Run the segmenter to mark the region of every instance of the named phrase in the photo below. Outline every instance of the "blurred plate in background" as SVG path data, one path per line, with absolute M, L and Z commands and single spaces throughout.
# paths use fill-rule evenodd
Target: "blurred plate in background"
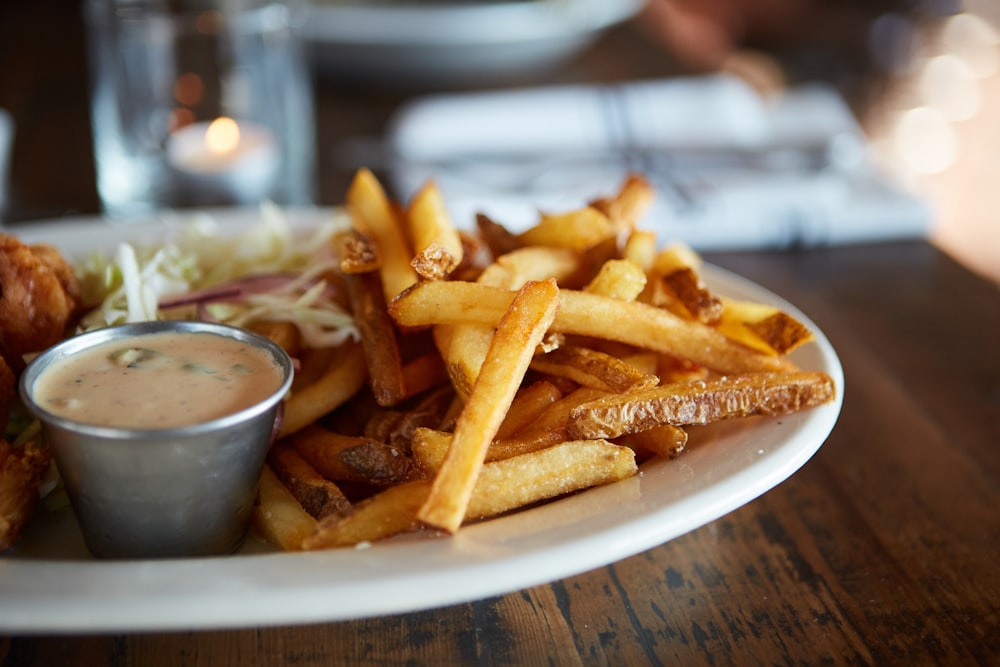
M 425 2 L 374 0 L 313 0 L 304 30 L 313 63 L 320 75 L 348 81 L 391 84 L 412 87 L 445 85 L 482 84 L 528 73 L 537 74 L 560 65 L 592 42 L 603 30 L 636 14 L 644 0 L 513 0 L 489 2 L 471 0 Z

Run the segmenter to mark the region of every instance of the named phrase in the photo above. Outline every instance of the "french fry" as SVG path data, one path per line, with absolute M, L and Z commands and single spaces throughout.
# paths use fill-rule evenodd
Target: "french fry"
M 318 473 L 291 445 L 288 441 L 280 441 L 270 448 L 267 459 L 271 469 L 307 512 L 312 516 L 318 519 L 331 514 L 344 514 L 350 510 L 350 502 L 341 490 L 333 483 Z
M 724 373 L 791 371 L 797 368 L 790 360 L 758 352 L 731 340 L 710 326 L 680 317 L 663 309 L 638 302 L 631 302 L 574 290 L 560 290 L 558 310 L 552 328 L 556 331 L 606 339 L 678 356 Z M 390 315 L 401 326 L 424 326 L 438 324 L 474 323 L 489 325 L 496 323 L 509 307 L 514 295 L 512 291 L 472 283 L 446 281 L 422 283 L 413 287 L 389 304 Z
M 513 437 L 530 425 L 543 413 L 563 396 L 562 391 L 551 382 L 544 380 L 540 380 L 532 383 L 520 389 L 514 398 L 508 411 L 496 434 L 496 438 L 501 439 Z
M 655 193 L 651 185 L 643 176 L 636 174 L 629 174 L 618 192 L 614 197 L 596 200 L 591 202 L 591 206 L 605 213 L 619 233 L 627 233 L 633 230 L 638 221 L 648 212 L 655 198 Z
M 428 181 L 411 200 L 405 216 L 414 249 L 414 254 L 411 264 L 416 272 L 425 279 L 436 280 L 444 279 L 456 269 L 463 259 L 464 251 L 462 241 L 455 227 L 439 190 L 433 181 Z
M 566 440 L 566 429 L 561 427 L 551 430 L 543 430 L 533 429 L 530 434 L 503 439 L 496 439 L 489 444 L 484 460 L 488 462 L 501 460 L 547 448 Z M 412 443 L 414 458 L 423 470 L 436 474 L 443 464 L 453 439 L 452 434 L 428 428 L 419 428 L 414 431 Z
M 675 458 L 680 455 L 686 446 L 688 439 L 688 434 L 683 428 L 669 424 L 663 424 L 627 436 L 626 443 L 634 448 L 640 448 L 654 455 L 666 458 Z
M 700 275 L 701 258 L 686 244 L 674 243 L 660 252 L 655 259 L 652 273 L 656 276 L 669 295 L 685 312 L 698 321 L 710 324 L 717 322 L 722 312 L 722 301 L 707 288 Z M 670 306 L 669 300 L 665 305 Z
M 356 173 L 346 193 L 346 207 L 355 229 L 372 239 L 378 253 L 380 274 L 386 302 L 418 281 L 418 277 L 410 262 L 412 253 L 395 208 L 386 196 L 385 191 L 372 172 L 366 169 L 360 169 Z
M 277 477 L 269 465 L 264 465 L 258 489 L 258 497 L 253 509 L 252 516 L 253 523 L 263 536 L 269 541 L 285 551 L 296 551 L 302 549 L 303 541 L 315 532 L 317 521 L 305 510 L 294 496 Z
M 440 354 L 434 350 L 420 355 L 404 363 L 402 369 L 403 383 L 406 398 L 412 397 L 442 385 L 448 382 L 449 377 Z
M 292 357 L 298 357 L 301 350 L 301 338 L 299 330 L 294 323 L 286 321 L 270 321 L 260 320 L 250 324 L 246 327 L 252 331 L 268 338 L 284 349 Z
M 635 300 L 643 291 L 647 282 L 646 274 L 636 262 L 626 259 L 613 259 L 604 263 L 595 277 L 584 287 L 584 291 L 629 301 Z
M 563 346 L 546 354 L 536 355 L 531 364 L 531 370 L 571 379 L 580 385 L 611 392 L 622 392 L 656 386 L 659 382 L 658 376 L 640 372 L 635 367 L 615 356 L 587 348 L 574 346 Z
M 573 409 L 566 428 L 570 438 L 611 438 L 639 432 L 664 424 L 679 426 L 707 424 L 727 419 L 757 415 L 777 416 L 815 407 L 833 399 L 835 390 L 831 378 L 823 372 L 800 372 L 796 373 L 758 373 L 701 381 L 664 385 L 651 389 L 607 396 Z
M 588 206 L 577 210 L 556 214 L 544 214 L 538 223 L 516 236 L 521 246 L 544 246 L 568 248 L 575 251 L 582 252 L 606 239 L 615 235 L 615 231 L 607 215 L 595 208 Z
M 351 398 L 365 384 L 367 377 L 367 367 L 359 343 L 348 342 L 333 350 L 332 358 L 324 373 L 314 381 L 299 389 L 293 390 L 285 401 L 283 418 L 279 438 L 286 437 L 311 424 Z
M 406 394 L 401 356 L 395 326 L 388 314 L 381 280 L 378 272 L 370 271 L 361 273 L 347 274 L 345 278 L 352 314 L 360 336 L 368 373 L 368 380 L 375 398 L 380 406 L 394 405 L 403 399 Z
M 773 306 L 752 302 L 724 299 L 722 314 L 715 327 L 728 337 L 750 347 L 771 354 L 785 355 L 801 345 L 814 340 L 814 335 L 807 327 L 790 315 Z
M 479 520 L 578 490 L 625 479 L 635 474 L 637 470 L 633 450 L 599 440 L 562 443 L 539 451 L 499 461 L 484 464 L 472 490 L 464 517 L 465 521 Z M 348 546 L 375 541 L 417 529 L 420 508 L 424 507 L 431 492 L 431 482 L 421 480 L 395 486 L 357 504 L 351 516 L 317 523 L 315 532 L 302 542 L 305 549 L 318 549 Z
M 649 273 L 653 267 L 657 251 L 657 238 L 655 233 L 649 230 L 633 230 L 626 241 L 622 253 L 622 258 L 636 263 L 644 272 Z
M 403 452 L 396 448 L 369 438 L 339 434 L 314 424 L 296 434 L 290 441 L 291 446 L 314 468 L 328 479 L 339 482 L 359 482 L 376 485 L 384 485 L 408 479 L 411 471 L 409 461 Z
M 498 257 L 521 247 L 521 243 L 516 236 L 499 223 L 482 213 L 476 213 L 476 220 L 477 229 L 493 256 Z
M 334 242 L 340 262 L 339 266 L 342 273 L 347 275 L 377 271 L 380 265 L 380 261 L 375 246 L 371 239 L 355 229 L 350 229 L 335 236 Z
M 456 425 L 453 442 L 441 469 L 435 477 L 429 497 L 418 513 L 418 518 L 428 524 L 454 533 L 461 524 L 488 447 L 499 427 L 530 363 L 535 348 L 541 340 L 555 316 L 559 292 L 554 280 L 527 283 L 514 297 L 508 310 L 499 321 L 494 339 L 479 375 Z

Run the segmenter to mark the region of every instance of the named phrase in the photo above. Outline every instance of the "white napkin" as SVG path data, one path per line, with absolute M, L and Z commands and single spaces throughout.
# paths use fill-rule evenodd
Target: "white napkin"
M 813 86 L 792 90 L 775 99 L 763 99 L 741 80 L 724 75 L 598 86 L 569 86 L 432 96 L 420 99 L 401 109 L 389 127 L 390 173 L 400 197 L 409 197 L 429 178 L 435 179 L 459 224 L 469 225 L 479 210 L 517 231 L 537 220 L 538 209 L 555 212 L 578 206 L 595 197 L 613 194 L 628 172 L 643 173 L 657 189 L 657 204 L 643 224 L 659 226 L 663 239 L 684 241 L 699 249 L 748 248 L 852 242 L 925 235 L 929 221 L 928 207 L 877 170 L 869 157 L 865 137 L 839 95 L 829 87 Z

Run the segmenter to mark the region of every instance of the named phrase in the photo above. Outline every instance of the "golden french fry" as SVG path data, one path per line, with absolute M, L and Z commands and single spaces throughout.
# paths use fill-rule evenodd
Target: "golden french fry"
M 716 323 L 722 311 L 722 301 L 705 285 L 700 275 L 701 257 L 692 249 L 684 243 L 673 243 L 657 254 L 651 273 L 664 291 L 658 304 L 675 309 L 679 306 L 680 312 L 705 323 Z
M 543 246 L 567 248 L 581 252 L 615 235 L 615 231 L 607 215 L 595 208 L 588 206 L 577 210 L 556 214 L 543 214 L 540 221 L 535 225 L 516 236 L 521 246 Z
M 613 392 L 621 392 L 656 386 L 660 382 L 657 375 L 641 373 L 633 366 L 619 358 L 609 354 L 588 348 L 573 346 L 563 346 L 546 354 L 536 355 L 531 363 L 532 370 L 556 376 L 568 378 L 583 386 Z
M 379 273 L 367 272 L 346 275 L 345 280 L 354 321 L 360 335 L 372 393 L 380 406 L 394 405 L 405 398 L 406 392 L 401 355 L 395 326 L 388 314 Z
M 503 439 L 516 436 L 520 431 L 529 426 L 546 410 L 563 396 L 562 391 L 550 381 L 541 380 L 532 383 L 520 389 L 513 400 L 507 413 L 496 434 L 496 439 Z
M 751 302 L 724 299 L 722 315 L 716 325 L 717 329 L 732 339 L 765 353 L 784 355 L 801 345 L 814 340 L 814 335 L 807 327 L 790 315 L 773 306 Z
M 833 400 L 835 391 L 831 377 L 823 372 L 799 372 L 795 373 L 756 373 L 710 380 L 671 384 L 645 390 L 607 396 L 577 407 L 571 412 L 567 427 L 569 436 L 575 438 L 610 438 L 642 431 L 664 424 L 679 426 L 707 424 L 727 419 L 757 415 L 778 416 L 814 407 Z
M 340 233 L 335 237 L 334 242 L 340 262 L 339 266 L 342 273 L 347 274 L 366 273 L 379 270 L 380 262 L 376 248 L 372 240 L 357 230 L 352 229 Z
M 290 438 L 290 443 L 306 461 L 326 478 L 334 481 L 359 482 L 377 485 L 383 485 L 407 479 L 410 474 L 410 465 L 405 453 L 394 447 L 367 437 L 349 436 L 336 433 L 314 423 Z
M 637 472 L 634 455 L 631 449 L 599 440 L 560 443 L 545 449 L 503 460 L 484 464 L 473 488 L 464 517 L 465 521 L 478 520 L 575 491 L 628 478 Z M 419 529 L 418 512 L 426 503 L 431 487 L 430 481 L 420 480 L 394 486 L 358 503 L 350 516 L 319 522 L 313 534 L 304 540 L 303 546 L 308 549 L 332 548 L 370 542 Z
M 622 258 L 633 261 L 645 272 L 649 273 L 653 268 L 657 251 L 657 238 L 655 232 L 647 230 L 633 230 L 626 241 L 622 253 Z
M 498 257 L 518 248 L 522 245 L 515 234 L 483 213 L 476 213 L 476 220 L 477 230 L 489 249 L 493 257 Z
M 626 301 L 579 291 L 560 289 L 559 307 L 551 329 L 564 333 L 584 335 L 624 343 L 645 349 L 675 355 L 724 373 L 736 373 L 769 371 L 774 372 L 795 370 L 795 365 L 788 359 L 758 352 L 729 339 L 714 328 L 696 321 L 681 318 L 666 310 L 642 303 Z M 509 307 L 514 295 L 512 291 L 471 283 L 451 281 L 423 282 L 396 298 L 389 306 L 390 314 L 397 323 L 404 326 L 424 326 L 438 324 L 475 323 L 492 326 Z
M 434 280 L 444 279 L 454 271 L 462 261 L 464 253 L 463 243 L 447 209 L 441 193 L 433 181 L 428 181 L 412 199 L 407 210 L 406 219 L 415 254 L 410 264 L 422 278 Z
M 253 508 L 252 517 L 253 524 L 267 540 L 286 551 L 296 551 L 302 548 L 303 540 L 312 535 L 318 523 L 302 506 L 291 492 L 282 484 L 269 465 L 265 465 L 260 480 L 257 500 Z
M 314 381 L 298 389 L 294 388 L 285 402 L 282 423 L 279 437 L 286 437 L 311 424 L 351 398 L 366 383 L 368 369 L 359 343 L 348 342 L 334 349 L 326 371 Z
M 268 453 L 268 464 L 273 472 L 309 514 L 317 519 L 332 514 L 343 514 L 350 510 L 350 502 L 340 489 L 335 484 L 319 474 L 286 440 L 275 443 Z
M 646 274 L 640 266 L 632 260 L 624 259 L 613 259 L 602 264 L 596 276 L 584 287 L 584 291 L 629 301 L 634 300 L 643 292 L 647 282 Z
M 683 428 L 669 424 L 665 424 L 629 435 L 626 441 L 628 445 L 634 448 L 640 448 L 652 454 L 667 458 L 674 458 L 680 455 L 686 446 L 688 439 L 688 434 Z
M 292 357 L 298 357 L 301 350 L 301 338 L 299 330 L 294 323 L 286 321 L 274 321 L 258 320 L 247 325 L 247 329 L 264 336 L 270 339 L 281 347 Z
M 531 429 L 530 434 L 503 439 L 496 439 L 489 444 L 484 460 L 488 462 L 501 460 L 547 448 L 566 440 L 566 429 L 561 426 L 552 430 Z M 412 441 L 412 451 L 415 459 L 422 470 L 432 473 L 439 472 L 453 440 L 452 434 L 428 428 L 422 427 L 414 430 Z
M 431 484 L 429 480 L 416 480 L 395 485 L 382 490 L 377 494 L 356 504 L 353 512 L 345 517 L 333 517 L 317 523 L 313 531 L 302 542 L 302 548 L 307 550 L 324 549 L 349 546 L 372 542 L 399 534 L 416 531 L 422 525 L 417 518 L 417 512 L 429 494 Z
M 410 262 L 412 255 L 408 241 L 405 237 L 396 209 L 387 197 L 383 188 L 370 170 L 361 169 L 356 172 L 346 194 L 346 205 L 353 227 L 373 240 L 379 260 L 379 270 L 385 297 L 387 301 L 418 281 L 418 277 Z
M 431 351 L 420 355 L 404 363 L 402 368 L 403 382 L 406 397 L 409 398 L 442 385 L 448 382 L 449 377 L 440 354 L 436 351 Z
M 527 283 L 516 295 L 507 311 L 499 321 L 494 339 L 479 375 L 456 425 L 452 446 L 433 483 L 430 495 L 417 516 L 427 524 L 452 532 L 457 530 L 462 521 L 488 447 L 495 435 L 521 383 L 534 351 L 554 318 L 559 299 L 559 291 L 554 280 Z
M 655 193 L 653 188 L 646 178 L 638 174 L 629 174 L 615 197 L 600 199 L 593 202 L 590 205 L 603 211 L 619 231 L 626 232 L 632 230 L 641 218 L 648 212 L 655 198 Z

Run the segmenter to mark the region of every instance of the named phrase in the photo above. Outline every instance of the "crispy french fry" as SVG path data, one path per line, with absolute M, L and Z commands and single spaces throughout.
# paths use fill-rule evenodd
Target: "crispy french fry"
M 563 333 L 590 336 L 625 343 L 649 350 L 672 354 L 725 373 L 795 370 L 795 365 L 787 359 L 760 353 L 729 339 L 712 327 L 679 317 L 663 309 L 637 302 L 631 302 L 574 290 L 560 290 L 559 306 L 552 328 Z M 509 307 L 514 295 L 512 291 L 471 283 L 446 281 L 420 283 L 395 299 L 389 306 L 391 316 L 399 324 L 405 326 L 424 326 L 438 324 L 476 323 L 486 325 L 495 324 Z
M 418 480 L 390 486 L 371 497 L 356 504 L 355 510 L 351 515 L 342 518 L 334 517 L 317 523 L 314 530 L 302 542 L 302 548 L 309 550 L 324 549 L 349 546 L 372 542 L 402 533 L 412 532 L 420 528 L 421 524 L 417 517 L 417 512 L 429 494 L 431 483 L 427 480 Z
M 402 368 L 403 382 L 406 398 L 412 397 L 442 385 L 448 382 L 449 377 L 440 354 L 434 350 L 420 355 L 404 363 Z
M 490 250 L 493 257 L 498 257 L 519 248 L 521 244 L 516 235 L 483 213 L 476 213 L 476 220 L 477 230 Z
M 571 438 L 610 438 L 642 431 L 664 424 L 679 426 L 707 424 L 727 419 L 757 415 L 782 415 L 818 406 L 833 399 L 835 390 L 831 378 L 823 372 L 800 372 L 796 373 L 756 373 L 710 380 L 664 385 L 651 389 L 608 396 L 577 407 L 571 413 L 566 429 Z
M 278 441 L 268 452 L 268 463 L 275 474 L 309 514 L 318 519 L 331 514 L 343 514 L 350 510 L 350 502 L 340 489 L 333 483 L 318 473 L 291 445 L 288 441 Z
M 306 461 L 326 478 L 334 481 L 357 482 L 380 485 L 398 482 L 407 479 L 410 474 L 410 464 L 404 453 L 395 447 L 368 438 L 339 434 L 315 424 L 304 429 L 291 438 L 290 443 Z
M 345 280 L 355 323 L 360 335 L 368 373 L 368 380 L 375 398 L 380 406 L 394 405 L 404 399 L 406 395 L 402 361 L 395 326 L 388 314 L 379 273 L 372 271 L 346 275 Z
M 292 357 L 298 357 L 301 350 L 301 337 L 298 329 L 294 323 L 286 321 L 271 321 L 259 320 L 247 325 L 248 329 L 270 339 L 281 347 Z
M 655 198 L 655 193 L 651 185 L 646 178 L 638 174 L 629 174 L 617 194 L 613 198 L 600 199 L 591 203 L 592 206 L 604 212 L 620 232 L 630 232 L 642 217 L 648 212 Z
M 595 277 L 584 287 L 584 291 L 629 301 L 635 300 L 643 292 L 647 281 L 646 274 L 638 264 L 631 260 L 625 259 L 612 259 L 603 264 Z
M 396 209 L 386 196 L 385 191 L 372 172 L 366 169 L 359 169 L 346 192 L 346 206 L 354 228 L 373 240 L 379 259 L 379 268 L 385 297 L 387 301 L 418 281 L 418 277 L 410 263 L 412 254 Z
M 260 480 L 257 500 L 253 508 L 252 519 L 255 526 L 266 539 L 286 551 L 296 551 L 302 548 L 303 540 L 312 535 L 316 528 L 317 522 L 302 506 L 291 492 L 282 484 L 269 465 L 265 465 Z
M 540 380 L 521 388 L 513 400 L 507 413 L 496 434 L 496 439 L 503 439 L 513 437 L 525 428 L 529 426 L 546 410 L 563 396 L 562 391 L 550 381 Z
M 814 340 L 814 335 L 807 327 L 790 315 L 773 306 L 752 302 L 724 299 L 722 315 L 715 326 L 724 334 L 734 340 L 766 353 L 784 355 L 803 344 Z
M 580 385 L 612 392 L 621 392 L 656 386 L 659 382 L 658 376 L 642 373 L 625 361 L 615 356 L 587 348 L 574 346 L 563 346 L 546 354 L 536 355 L 531 363 L 532 370 L 571 379 Z
M 668 423 L 629 435 L 626 441 L 629 446 L 640 448 L 652 454 L 667 458 L 674 458 L 680 455 L 686 446 L 688 439 L 688 433 L 682 428 Z
M 380 263 L 377 251 L 372 240 L 357 230 L 352 228 L 339 234 L 335 237 L 334 242 L 340 262 L 340 271 L 346 275 L 376 271 L 379 269 Z
M 481 519 L 582 489 L 625 479 L 637 473 L 633 450 L 599 440 L 562 443 L 539 451 L 499 461 L 484 464 L 471 493 L 464 519 L 468 521 Z M 418 510 L 424 506 L 430 493 L 431 482 L 421 480 L 394 486 L 358 504 L 351 515 L 342 519 L 336 518 L 318 524 L 314 533 L 304 540 L 303 546 L 308 549 L 332 548 L 370 542 L 418 529 Z
M 514 297 L 508 311 L 499 321 L 494 339 L 475 384 L 456 425 L 453 442 L 440 471 L 435 477 L 430 495 L 417 516 L 428 524 L 453 533 L 460 526 L 489 444 L 495 435 L 528 367 L 535 348 L 541 340 L 552 321 L 558 304 L 559 291 L 554 280 L 527 283 Z
M 577 210 L 556 214 L 543 214 L 540 222 L 516 236 L 521 246 L 543 246 L 567 248 L 581 252 L 615 235 L 615 231 L 607 215 L 595 208 L 588 206 Z
M 688 314 L 699 321 L 710 324 L 717 322 L 722 312 L 722 301 L 707 288 L 700 276 L 701 258 L 686 244 L 674 243 L 660 252 L 654 262 L 653 272 L 675 302 Z M 669 302 L 663 305 L 673 305 Z
M 359 343 L 348 342 L 335 349 L 326 371 L 314 381 L 299 389 L 293 389 L 285 403 L 282 423 L 279 437 L 286 437 L 300 430 L 330 412 L 349 399 L 364 385 L 367 378 L 367 367 Z
M 487 462 L 501 460 L 547 448 L 566 440 L 566 429 L 561 426 L 552 430 L 531 429 L 530 434 L 503 439 L 497 439 L 490 443 L 484 458 Z M 433 473 L 439 472 L 453 440 L 452 434 L 428 428 L 418 428 L 413 432 L 412 447 L 414 457 L 421 469 Z
M 406 219 L 415 254 L 410 264 L 422 278 L 434 280 L 444 279 L 456 269 L 463 259 L 464 251 L 462 241 L 453 223 L 442 196 L 434 181 L 428 181 L 412 199 L 407 210 Z
M 657 238 L 655 232 L 648 230 L 633 230 L 626 241 L 622 253 L 622 258 L 636 263 L 644 272 L 649 273 L 653 267 L 657 251 Z

